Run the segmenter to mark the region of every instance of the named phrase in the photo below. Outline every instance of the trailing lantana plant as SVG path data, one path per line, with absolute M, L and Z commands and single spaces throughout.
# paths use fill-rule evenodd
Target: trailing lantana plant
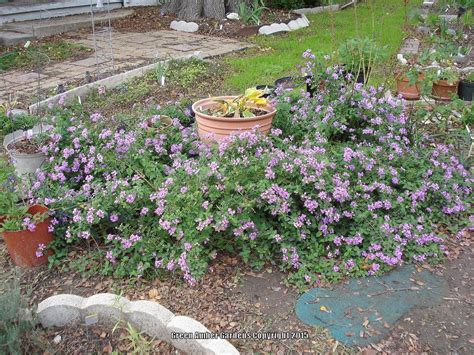
M 364 88 L 360 85 L 348 85 L 340 68 L 330 67 L 320 79 L 319 91 L 313 98 L 280 96 L 274 127 L 267 137 L 252 131 L 238 134 L 216 145 L 208 146 L 200 141 L 194 128 L 182 126 L 178 116 L 164 134 L 148 127 L 161 125 L 159 111 L 127 125 L 96 113 L 89 117 L 68 115 L 68 111 L 58 112 L 54 119 L 56 130 L 48 147 L 49 161 L 44 171 L 39 173 L 30 195 L 55 210 L 56 249 L 63 250 L 73 243 L 90 243 L 104 256 L 103 271 L 121 276 L 152 276 L 178 271 L 191 286 L 206 272 L 208 264 L 225 252 L 235 254 L 256 268 L 270 262 L 290 272 L 290 280 L 300 286 L 348 276 L 374 275 L 406 262 L 421 262 L 440 259 L 445 252 L 443 230 L 459 231 L 466 227 L 472 180 L 468 171 L 451 152 L 449 146 L 424 146 L 410 136 L 408 118 L 401 103 L 385 96 L 382 88 Z

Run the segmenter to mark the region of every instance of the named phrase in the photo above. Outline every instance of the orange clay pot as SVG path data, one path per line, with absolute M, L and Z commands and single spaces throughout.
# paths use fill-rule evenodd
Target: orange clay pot
M 48 216 L 44 221 L 37 224 L 34 233 L 28 230 L 14 231 L 3 231 L 3 237 L 8 251 L 15 265 L 22 267 L 35 267 L 47 263 L 48 259 L 48 256 L 52 254 L 52 250 L 47 250 L 43 251 L 43 256 L 37 258 L 36 254 L 40 244 L 47 246 L 53 239 L 53 234 L 47 230 L 50 223 L 50 219 Z M 40 213 L 44 213 L 48 211 L 46 207 L 38 205 L 32 205 L 27 212 L 33 215 Z
M 455 83 L 450 84 L 445 80 L 440 80 L 438 81 L 433 83 L 432 92 L 433 97 L 438 100 L 447 101 L 451 101 L 452 97 L 457 95 L 459 83 L 459 81 L 453 82 Z
M 410 85 L 409 82 L 410 81 L 406 76 L 401 74 L 397 75 L 396 79 L 397 83 L 397 93 L 407 100 L 416 100 L 420 99 L 421 93 L 421 83 L 424 78 L 424 74 L 420 73 L 417 81 L 414 85 Z
M 249 118 L 231 118 L 211 116 L 203 113 L 201 111 L 212 107 L 218 104 L 213 100 L 223 100 L 236 98 L 236 96 L 222 96 L 220 97 L 208 98 L 196 102 L 192 105 L 192 109 L 195 114 L 196 121 L 198 130 L 198 134 L 202 141 L 209 142 L 222 140 L 229 137 L 233 133 L 251 131 L 255 128 L 264 134 L 267 134 L 271 128 L 273 119 L 276 113 L 276 109 L 270 106 L 258 108 L 268 113 L 263 115 Z

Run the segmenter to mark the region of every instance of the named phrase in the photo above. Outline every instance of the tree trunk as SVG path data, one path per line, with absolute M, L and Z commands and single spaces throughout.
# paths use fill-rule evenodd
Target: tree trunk
M 204 17 L 209 18 L 219 19 L 223 19 L 225 16 L 225 9 L 224 0 L 204 0 L 204 4 L 203 11 Z
M 226 0 L 226 10 L 228 13 L 233 12 L 237 13 L 238 11 L 238 6 L 241 1 L 242 3 L 242 0 Z
M 170 0 L 164 3 L 161 7 L 161 13 L 166 14 L 177 14 L 181 6 L 181 4 L 182 0 Z
M 201 17 L 203 9 L 203 1 L 205 0 L 183 0 L 182 5 L 178 13 L 178 17 L 181 19 L 188 21 L 193 21 L 198 19 Z
M 176 14 L 180 19 L 188 21 L 193 21 L 198 19 L 202 16 L 212 18 L 221 19 L 225 17 L 225 0 L 168 0 L 161 8 L 161 12 L 164 14 Z M 240 2 L 239 0 L 227 0 L 236 4 Z

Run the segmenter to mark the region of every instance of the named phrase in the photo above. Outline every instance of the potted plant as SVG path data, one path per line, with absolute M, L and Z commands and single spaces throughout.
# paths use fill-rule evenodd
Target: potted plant
M 405 100 L 416 100 L 420 99 L 421 94 L 422 90 L 422 83 L 424 79 L 424 73 L 420 61 L 423 57 L 419 59 L 415 56 L 408 56 L 398 55 L 401 56 L 398 58 L 402 65 L 396 74 L 397 94 L 402 96 Z
M 346 41 L 338 48 L 338 56 L 341 63 L 344 67 L 346 72 L 352 74 L 357 83 L 366 84 L 370 77 L 374 65 L 383 61 L 387 56 L 387 46 L 381 47 L 377 46 L 374 40 L 366 37 L 367 38 L 353 38 Z
M 49 229 L 50 219 L 48 216 L 48 210 L 45 206 L 35 205 L 30 206 L 19 203 L 20 199 L 17 190 L 17 186 L 13 168 L 3 161 L 0 165 L 0 230 L 4 239 L 7 249 L 15 265 L 22 267 L 33 267 L 38 266 L 47 262 L 47 258 L 51 251 L 45 251 L 49 243 L 53 240 L 53 236 Z
M 459 84 L 458 90 L 458 94 L 461 99 L 467 101 L 473 101 L 474 91 L 474 71 L 463 75 Z
M 40 124 L 26 131 L 19 130 L 5 136 L 3 145 L 12 160 L 18 175 L 21 176 L 34 172 L 41 167 L 46 158 L 46 156 L 42 149 L 48 142 L 50 138 L 47 132 L 51 127 Z
M 269 100 L 263 97 L 265 92 L 255 88 L 251 88 L 246 90 L 244 94 L 239 96 L 230 96 L 214 97 L 201 100 L 194 103 L 192 109 L 195 114 L 199 137 L 204 141 L 218 141 L 227 138 L 233 133 L 245 131 L 250 131 L 255 128 L 259 131 L 265 134 L 270 130 L 273 118 L 276 112 L 275 108 L 271 106 Z
M 459 82 L 459 73 L 456 67 L 449 66 L 445 67 L 432 68 L 430 72 L 430 80 L 432 83 L 432 95 L 435 99 L 443 101 L 450 101 L 452 97 L 457 95 Z

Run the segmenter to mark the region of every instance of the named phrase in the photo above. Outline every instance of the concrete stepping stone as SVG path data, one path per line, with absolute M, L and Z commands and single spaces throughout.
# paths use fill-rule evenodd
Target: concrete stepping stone
M 327 328 L 333 337 L 343 344 L 364 346 L 372 343 L 376 343 L 388 333 L 393 324 L 412 308 L 433 306 L 442 301 L 442 297 L 448 290 L 447 281 L 425 270 L 418 272 L 414 266 L 402 266 L 387 274 L 379 277 L 368 277 L 361 279 L 352 279 L 346 283 L 336 286 L 332 289 L 320 288 L 313 288 L 300 297 L 296 305 L 296 315 L 304 324 Z

